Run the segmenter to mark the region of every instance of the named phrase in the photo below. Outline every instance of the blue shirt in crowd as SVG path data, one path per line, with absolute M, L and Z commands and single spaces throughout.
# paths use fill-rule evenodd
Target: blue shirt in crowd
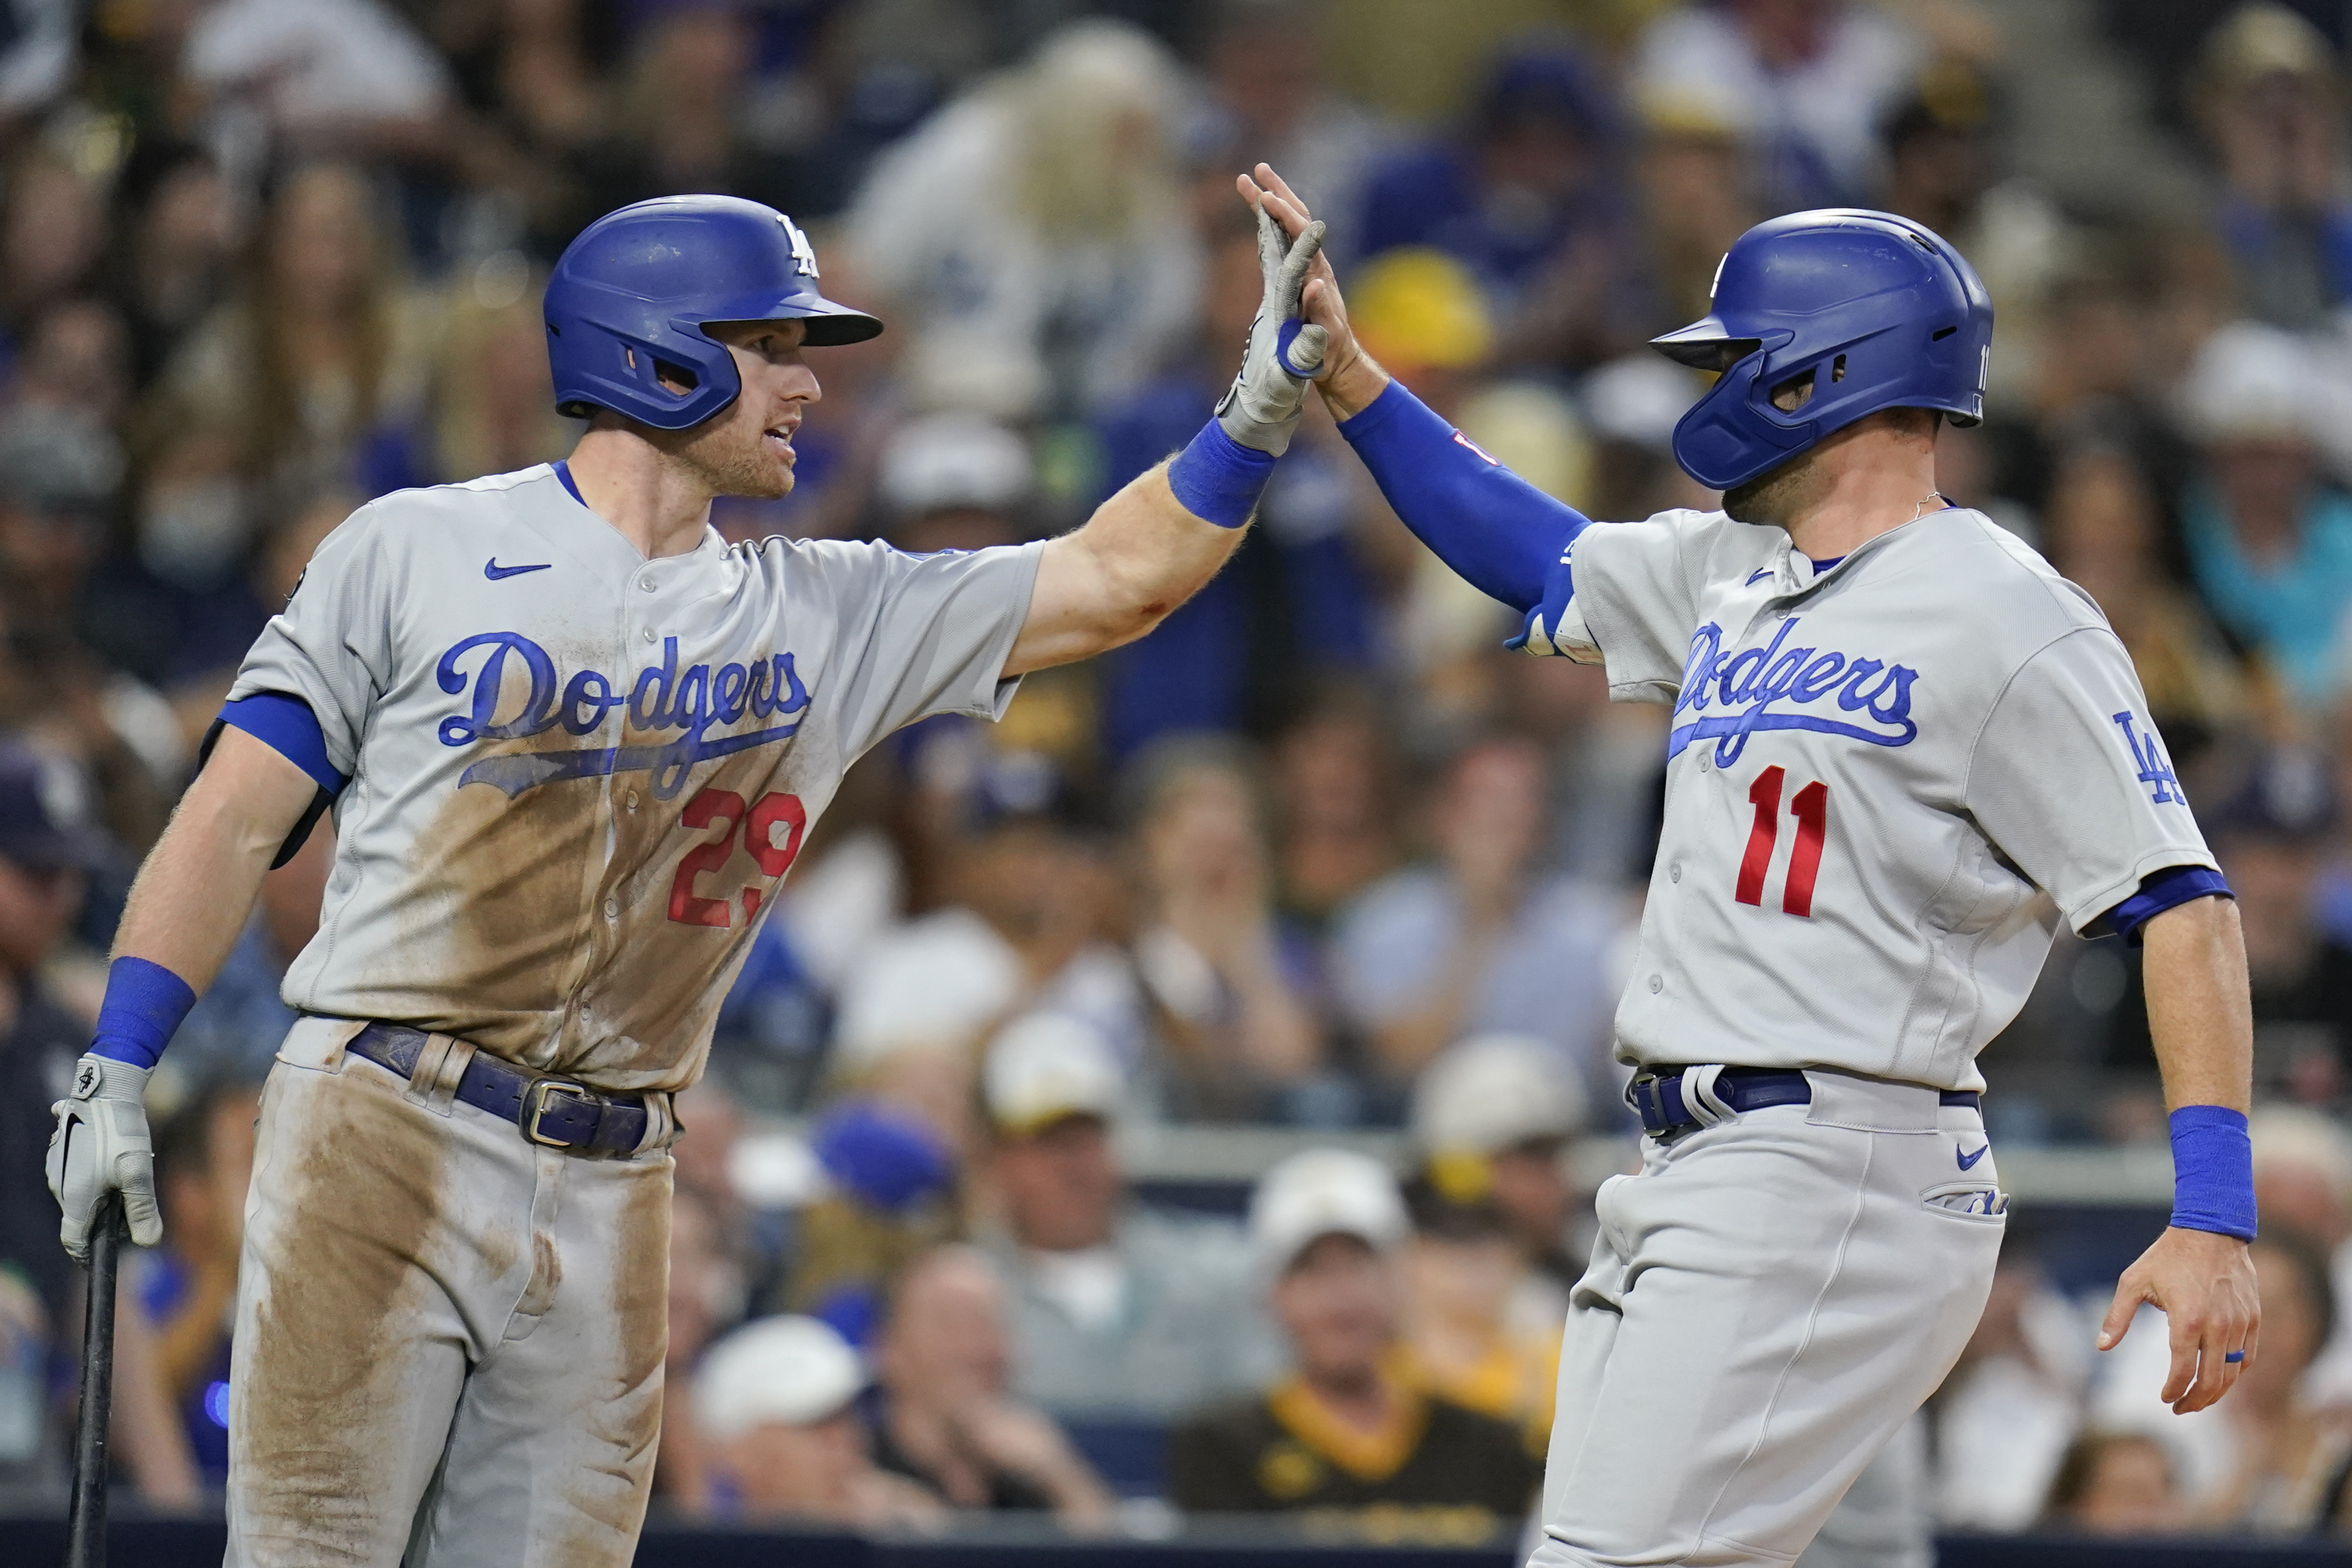
M 2269 658 L 2299 703 L 2313 709 L 2326 705 L 2344 680 L 2344 639 L 2347 613 L 2352 610 L 2352 497 L 2332 489 L 2316 490 L 2302 515 L 2300 543 L 2293 558 L 2279 563 L 2258 563 L 2247 554 L 2210 491 L 2192 491 L 2184 510 L 2187 542 L 2197 586 L 2223 626 Z

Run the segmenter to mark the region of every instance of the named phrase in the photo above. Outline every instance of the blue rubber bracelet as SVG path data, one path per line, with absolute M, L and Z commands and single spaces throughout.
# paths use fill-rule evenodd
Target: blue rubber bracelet
M 1293 357 L 1292 351 L 1298 334 L 1306 323 L 1294 318 L 1285 321 L 1278 331 L 1276 354 L 1284 368 L 1296 375 L 1311 378 L 1320 367 L 1320 360 L 1302 366 Z
M 1192 514 L 1220 527 L 1237 528 L 1248 521 L 1276 464 L 1274 456 L 1235 443 L 1213 418 L 1170 464 L 1167 479 L 1179 501 Z
M 112 961 L 90 1053 L 145 1068 L 153 1068 L 174 1032 L 197 1000 L 187 983 L 167 968 L 136 956 L 122 956 Z
M 2250 1241 L 2255 1237 L 2257 1222 L 2248 1120 L 2243 1113 L 2221 1106 L 2194 1105 L 2175 1110 L 2169 1119 L 2175 1173 L 2176 1201 L 2170 1219 L 2172 1226 L 2214 1232 Z

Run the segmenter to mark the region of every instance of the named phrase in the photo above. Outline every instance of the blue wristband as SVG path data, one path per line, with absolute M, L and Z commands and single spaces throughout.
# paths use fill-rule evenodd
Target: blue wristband
M 1192 514 L 1220 527 L 1237 528 L 1247 522 L 1276 465 L 1274 456 L 1237 444 L 1213 418 L 1169 465 L 1168 480 L 1178 500 Z
M 2192 1105 L 2175 1110 L 2168 1118 L 2175 1170 L 2176 1200 L 2170 1221 L 2172 1226 L 2214 1232 L 2250 1241 L 2255 1237 L 2257 1221 L 2248 1118 L 2239 1111 L 2221 1106 Z
M 90 1053 L 145 1068 L 153 1068 L 172 1037 L 197 999 L 185 981 L 163 966 L 138 957 L 125 956 L 113 960 Z

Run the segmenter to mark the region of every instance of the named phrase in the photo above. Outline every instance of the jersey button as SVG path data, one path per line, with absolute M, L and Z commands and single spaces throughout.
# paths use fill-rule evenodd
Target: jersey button
M 1682 868 L 1678 861 L 1670 864 L 1669 872 L 1670 881 L 1679 884 L 1682 874 Z
M 656 634 L 649 626 L 642 632 L 643 640 L 649 644 L 656 640 Z
M 640 577 L 639 584 L 640 588 L 647 593 L 656 592 L 657 585 L 656 579 L 650 574 Z
M 1648 979 L 1648 988 L 1652 994 L 1655 994 L 1661 992 L 1663 988 L 1663 975 L 1654 973 Z
M 608 921 L 616 920 L 618 911 L 617 899 L 608 896 L 604 902 L 604 913 Z
M 1712 766 L 1710 754 L 1703 752 L 1699 760 L 1699 770 L 1704 773 L 1711 771 Z
M 627 810 L 632 813 L 637 811 L 639 805 L 639 797 L 636 791 L 632 790 L 627 793 L 625 803 Z

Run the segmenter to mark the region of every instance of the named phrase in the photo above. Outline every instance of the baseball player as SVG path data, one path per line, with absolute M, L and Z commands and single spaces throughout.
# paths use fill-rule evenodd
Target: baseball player
M 878 320 L 821 296 L 812 248 L 787 216 L 742 199 L 680 195 L 625 207 L 590 226 L 560 258 L 543 307 L 558 407 L 590 421 L 569 461 L 376 500 L 335 530 L 242 665 L 204 765 L 133 888 L 94 1042 L 58 1114 L 47 1167 L 68 1251 L 83 1252 L 100 1194 L 120 1188 L 138 1243 L 160 1237 L 141 1088 L 178 1019 L 222 964 L 266 870 L 331 808 L 338 845 L 318 931 L 284 982 L 299 1010 L 263 1097 L 236 1304 L 228 1493 L 230 1564 L 625 1564 L 646 1507 L 660 1415 L 673 1096 L 699 1073 L 717 1010 L 760 917 L 851 762 L 893 729 L 935 712 L 1002 715 L 1023 672 L 1083 658 L 1144 634 L 1225 561 L 1296 422 L 1323 334 L 1295 317 L 1317 230 L 1290 242 L 1261 214 L 1265 302 L 1235 384 L 1192 445 L 1112 497 L 1081 530 L 1044 543 L 921 557 L 844 540 L 727 545 L 707 521 L 713 496 L 781 497 L 793 485 L 793 433 L 821 393 L 804 352 L 874 337 Z
M 2006 1208 L 1980 1117 L 1975 1054 L 2021 1007 L 2060 921 L 2146 942 L 2149 1016 L 2171 1113 L 2178 1193 L 2171 1227 L 2122 1278 L 2100 1337 L 2112 1345 L 2144 1300 L 2168 1314 L 2172 1358 L 2164 1396 L 2183 1413 L 2220 1399 L 2254 1350 L 2249 1000 L 2234 905 L 2200 837 L 2126 653 L 2095 604 L 2013 537 L 1936 490 L 1937 428 L 1980 418 L 1992 309 L 1969 263 L 1928 229 L 1886 214 L 1838 210 L 1777 217 L 1741 236 L 1718 268 L 1710 315 L 1654 345 L 1718 377 L 1677 425 L 1675 458 L 1725 508 L 1596 525 L 1523 484 L 1391 380 L 1354 342 L 1328 265 L 1306 287 L 1306 316 L 1330 330 L 1321 394 L 1398 513 L 1450 566 L 1525 616 L 1517 647 L 1604 666 L 1612 698 L 1671 704 L 1664 816 L 1634 965 L 1616 1018 L 1617 1054 L 1637 1068 L 1628 1094 L 1648 1131 L 1642 1171 L 1602 1186 L 1591 1264 L 1572 1292 L 1536 1564 L 1785 1563 L 1805 1547 L 1851 1482 L 1949 1370 L 1986 1300 Z M 1296 232 L 1307 214 L 1265 165 L 1265 205 Z

